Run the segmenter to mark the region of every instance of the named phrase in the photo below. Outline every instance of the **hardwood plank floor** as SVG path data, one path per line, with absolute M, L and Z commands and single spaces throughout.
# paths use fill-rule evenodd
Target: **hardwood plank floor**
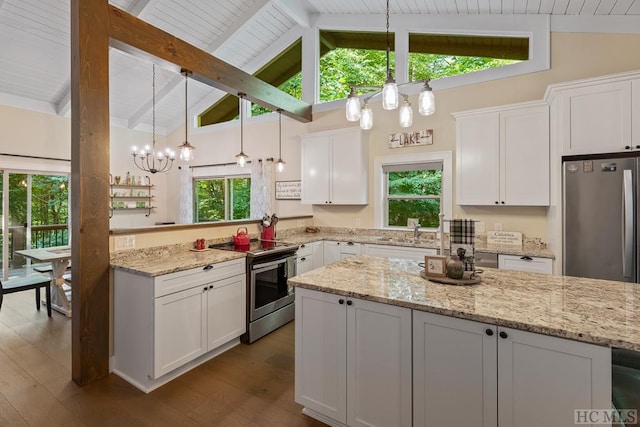
M 302 414 L 302 407 L 294 402 L 294 326 L 293 322 L 251 345 L 239 345 L 149 394 L 144 394 L 113 374 L 106 378 L 81 388 L 71 381 L 71 320 L 56 312 L 48 319 L 44 306 L 40 311 L 36 311 L 33 292 L 22 292 L 5 296 L 0 315 L 0 426 L 177 426 L 320 426 L 324 425 Z

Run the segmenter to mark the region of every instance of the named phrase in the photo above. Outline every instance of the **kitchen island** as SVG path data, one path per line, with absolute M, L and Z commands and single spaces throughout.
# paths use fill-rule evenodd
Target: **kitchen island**
M 399 425 L 564 426 L 574 425 L 575 410 L 608 409 L 611 404 L 611 346 L 640 351 L 640 291 L 637 285 L 607 281 L 487 269 L 479 285 L 461 287 L 429 282 L 420 276 L 421 269 L 415 261 L 358 256 L 289 279 L 296 288 L 296 401 L 304 405 L 306 413 L 332 425 Z

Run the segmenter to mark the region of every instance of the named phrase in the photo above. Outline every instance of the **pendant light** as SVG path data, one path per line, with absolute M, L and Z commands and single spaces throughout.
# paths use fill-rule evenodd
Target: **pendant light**
M 360 129 L 367 130 L 373 128 L 373 112 L 368 103 L 372 98 L 381 95 L 383 110 L 390 110 L 397 109 L 399 105 L 399 96 L 403 95 L 403 101 L 399 113 L 399 122 L 401 127 L 411 127 L 413 123 L 413 111 L 407 95 L 399 91 L 399 87 L 410 83 L 397 84 L 394 78 L 390 62 L 390 35 L 389 31 L 390 9 L 389 0 L 386 0 L 386 80 L 383 86 L 365 86 L 351 85 L 349 94 L 346 103 L 346 117 L 348 121 L 360 121 Z M 419 114 L 425 116 L 432 115 L 435 111 L 435 98 L 432 89 L 429 84 L 430 79 L 426 79 L 419 96 Z M 371 92 L 363 98 L 362 106 L 356 89 Z
M 285 163 L 282 159 L 281 149 L 282 143 L 282 109 L 278 109 L 279 121 L 279 155 L 278 159 L 276 163 L 276 167 L 278 172 L 281 173 L 283 172 L 285 167 Z
M 244 93 L 238 93 L 239 99 L 240 123 L 240 138 L 241 148 L 240 153 L 235 156 L 237 163 L 239 167 L 244 167 L 247 163 L 248 157 L 243 151 L 243 132 L 244 110 Z
M 185 97 L 184 95 L 185 103 L 185 135 L 184 142 L 177 147 L 180 151 L 179 156 L 181 160 L 187 162 L 193 159 L 195 147 L 191 145 L 188 141 L 188 129 L 189 125 L 188 120 L 188 77 L 190 72 L 186 70 L 182 70 L 182 73 L 185 77 Z
M 167 173 L 172 167 L 175 157 L 175 153 L 167 147 L 164 153 L 161 151 L 156 151 L 156 77 L 155 64 L 152 65 L 152 146 L 147 145 L 142 149 L 138 151 L 137 147 L 133 146 L 131 150 L 135 166 L 141 170 L 152 174 L 159 173 Z

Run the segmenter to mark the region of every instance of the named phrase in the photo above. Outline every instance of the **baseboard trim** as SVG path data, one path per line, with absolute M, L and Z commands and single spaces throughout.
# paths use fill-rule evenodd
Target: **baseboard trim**
M 347 425 L 339 422 L 304 406 L 302 413 L 308 416 L 328 425 L 332 427 L 347 427 Z

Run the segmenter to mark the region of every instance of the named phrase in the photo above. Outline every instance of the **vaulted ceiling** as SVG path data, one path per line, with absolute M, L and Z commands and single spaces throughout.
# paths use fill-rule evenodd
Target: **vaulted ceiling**
M 110 3 L 180 38 L 249 73 L 256 72 L 283 49 L 299 38 L 319 14 L 336 15 L 370 14 L 380 15 L 383 27 L 386 0 L 111 0 Z M 0 103 L 64 116 L 70 113 L 70 0 L 0 0 Z M 391 14 L 462 15 L 531 14 L 592 16 L 601 15 L 640 15 L 640 0 L 391 0 Z M 110 55 L 110 110 L 113 123 L 131 128 L 147 127 L 151 124 L 152 74 L 150 63 L 111 48 Z M 156 81 L 156 118 L 160 133 L 171 132 L 183 123 L 184 117 L 184 77 L 158 67 Z M 194 81 L 189 81 L 189 112 L 196 115 L 218 100 L 224 93 Z

